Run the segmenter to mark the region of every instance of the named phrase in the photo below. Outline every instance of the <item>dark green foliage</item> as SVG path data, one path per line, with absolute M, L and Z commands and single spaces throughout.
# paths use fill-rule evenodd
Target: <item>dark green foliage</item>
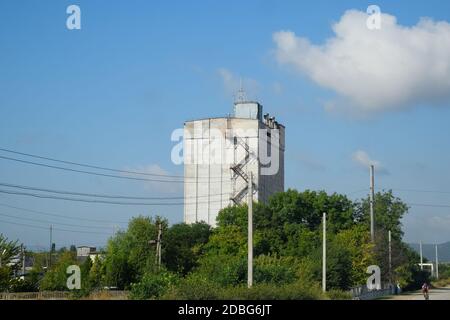
M 71 265 L 77 265 L 76 256 L 73 252 L 65 251 L 61 256 L 56 264 L 52 268 L 52 269 L 45 273 L 45 275 L 40 283 L 40 291 L 67 291 L 67 278 L 68 276 L 66 272 L 68 267 Z
M 179 280 L 176 274 L 164 270 L 157 272 L 147 273 L 144 275 L 139 283 L 135 283 L 131 285 L 130 298 L 139 300 L 148 299 L 154 299 L 158 298 L 167 292 L 167 290 L 176 284 Z
M 203 257 L 200 261 L 200 265 L 194 272 L 204 278 L 221 286 L 232 286 L 247 282 L 247 263 L 246 256 L 240 255 L 221 255 L 211 254 Z
M 10 268 L 5 266 L 1 266 L 3 267 L 0 267 L 0 291 L 8 291 L 10 286 L 10 283 L 12 279 L 12 272 Z
M 208 281 L 196 275 L 185 279 L 176 287 L 162 297 L 163 299 L 178 300 L 314 300 L 327 298 L 322 293 L 320 289 L 317 285 L 312 285 L 298 282 L 281 286 L 276 284 L 257 284 L 249 290 L 245 285 L 236 286 L 222 287 Z
M 118 232 L 116 236 L 108 241 L 105 264 L 105 277 L 106 285 L 123 289 L 127 289 L 131 283 L 136 283 L 149 270 L 155 270 L 155 257 L 156 247 L 150 245 L 150 241 L 157 239 L 158 225 L 160 221 L 163 223 L 163 233 L 167 228 L 167 222 L 158 218 L 154 220 L 148 217 L 141 217 L 134 218 L 130 221 L 126 232 Z
M 202 248 L 208 241 L 211 231 L 210 225 L 203 223 L 197 223 L 192 225 L 182 224 L 176 224 L 169 228 L 163 238 L 163 248 L 162 259 L 164 264 L 167 269 L 173 272 L 178 272 L 184 275 L 190 272 L 198 263 L 199 258 L 203 252 Z
M 12 292 L 38 292 L 39 290 L 39 283 L 41 278 L 41 274 L 38 272 L 34 270 L 33 270 L 28 274 L 27 274 L 23 280 L 19 278 L 12 279 L 10 283 L 10 289 L 8 289 Z
M 376 214 L 375 224 L 376 230 L 381 230 L 385 233 L 390 230 L 392 233 L 392 238 L 396 240 L 401 240 L 403 236 L 402 225 L 401 220 L 408 211 L 408 206 L 400 199 L 394 196 L 391 190 L 384 192 L 379 192 L 375 194 L 374 203 L 374 210 Z M 356 215 L 357 221 L 368 225 L 370 217 L 369 210 L 369 201 L 367 198 L 360 200 L 362 201 L 356 204 Z

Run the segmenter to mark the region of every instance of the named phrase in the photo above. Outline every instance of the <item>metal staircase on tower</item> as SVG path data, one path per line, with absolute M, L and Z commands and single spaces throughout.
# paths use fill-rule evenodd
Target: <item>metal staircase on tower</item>
M 247 195 L 248 191 L 249 176 L 244 169 L 253 161 L 257 159 L 257 157 L 250 148 L 248 141 L 248 137 L 245 142 L 241 137 L 235 136 L 234 139 L 235 154 L 239 146 L 245 150 L 245 155 L 243 159 L 236 164 L 230 167 L 232 171 L 232 184 L 233 188 L 232 195 L 230 198 L 235 204 L 241 203 L 242 199 Z M 236 190 L 237 182 L 240 178 L 245 181 L 245 185 L 241 189 Z M 253 182 L 253 189 L 256 193 L 256 187 Z

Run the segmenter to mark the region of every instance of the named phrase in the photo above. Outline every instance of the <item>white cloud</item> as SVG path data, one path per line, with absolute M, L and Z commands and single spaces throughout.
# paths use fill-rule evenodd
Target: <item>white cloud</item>
M 143 173 L 147 175 L 139 175 L 128 173 L 124 174 L 125 176 L 142 178 L 150 180 L 179 181 L 183 181 L 183 179 L 171 177 L 164 177 L 173 175 L 175 175 L 167 171 L 162 168 L 157 164 L 151 164 L 142 166 L 130 167 L 125 168 L 126 171 Z M 163 193 L 178 193 L 182 192 L 183 183 L 171 183 L 156 181 L 143 181 L 146 190 L 154 192 Z M 156 176 L 149 176 L 154 175 Z
M 241 85 L 242 80 L 242 86 L 245 92 L 246 98 L 251 99 L 256 99 L 258 93 L 260 89 L 260 84 L 256 80 L 249 78 L 242 78 L 234 74 L 229 70 L 225 68 L 219 68 L 218 73 L 222 80 L 224 88 L 227 94 L 236 98 Z
M 374 165 L 375 169 L 376 169 L 377 173 L 383 174 L 387 174 L 388 172 L 381 163 L 381 162 L 377 160 L 371 159 L 367 152 L 366 152 L 362 150 L 358 150 L 352 154 L 352 160 L 357 164 L 364 168 L 368 168 L 372 165 Z
M 366 25 L 368 15 L 363 12 L 352 10 L 346 12 L 333 27 L 334 36 L 321 45 L 312 44 L 308 39 L 300 37 L 290 31 L 282 31 L 274 33 L 273 38 L 276 45 L 276 59 L 281 64 L 291 66 L 321 86 L 332 90 L 338 94 L 338 100 L 327 105 L 328 110 L 342 109 L 344 105 L 350 106 L 351 111 L 364 115 L 376 112 L 416 106 L 421 103 L 440 104 L 450 103 L 450 24 L 422 18 L 416 26 L 406 27 L 398 24 L 394 16 L 386 14 L 381 15 L 381 30 L 369 30 Z

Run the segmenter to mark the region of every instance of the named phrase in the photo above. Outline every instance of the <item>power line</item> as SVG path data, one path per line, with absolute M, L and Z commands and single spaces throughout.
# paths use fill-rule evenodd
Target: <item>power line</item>
M 117 205 L 124 205 L 147 206 L 171 206 L 189 204 L 195 204 L 195 202 L 188 203 L 180 202 L 176 203 L 164 202 L 153 203 L 143 202 L 125 202 L 102 200 L 84 199 L 78 198 L 74 198 L 64 197 L 49 195 L 45 195 L 33 193 L 4 190 L 0 189 L 0 193 L 4 193 L 6 194 L 27 196 L 39 198 L 70 201 L 92 203 L 112 204 Z M 198 204 L 217 203 L 221 203 L 224 201 L 220 201 L 197 202 Z
M 412 203 L 408 203 L 406 204 L 412 206 L 427 207 L 444 208 L 450 208 L 450 205 L 446 205 L 432 204 L 428 204 Z
M 165 182 L 179 182 L 183 183 L 185 181 L 182 179 L 203 179 L 207 180 L 212 178 L 215 179 L 219 179 L 223 178 L 219 176 L 215 177 L 203 177 L 178 175 L 158 174 L 151 173 L 119 169 L 87 164 L 76 162 L 56 159 L 54 158 L 27 153 L 12 150 L 3 148 L 0 148 L 0 151 L 34 158 L 44 160 L 60 163 L 89 168 L 119 173 L 139 175 L 158 177 L 181 179 L 173 181 L 166 180 L 160 181 L 161 180 L 144 179 L 143 180 L 148 181 Z M 40 165 L 56 169 L 67 170 L 80 173 L 93 174 L 95 173 L 91 172 L 89 173 L 81 170 L 77 170 L 68 168 L 49 165 L 13 158 L 1 156 L 0 157 L 6 160 L 17 161 L 29 164 Z M 109 175 L 103 175 L 109 177 L 114 177 L 118 178 L 123 176 Z M 142 180 L 136 177 L 135 180 Z
M 42 188 L 27 186 L 13 184 L 5 183 L 0 182 L 0 186 L 5 186 L 5 187 L 22 189 L 27 190 L 40 191 L 44 192 L 60 194 L 69 195 L 83 196 L 92 197 L 103 198 L 118 199 L 141 200 L 173 200 L 186 199 L 182 196 L 172 197 L 140 197 L 117 195 L 99 194 L 87 193 L 83 193 L 71 191 L 58 190 Z M 226 194 L 219 194 L 215 195 L 208 195 L 198 196 L 198 198 L 205 197 L 217 196 L 228 195 Z M 194 199 L 197 197 L 192 197 L 190 198 Z
M 87 221 L 99 223 L 109 223 L 126 224 L 129 222 L 127 221 L 114 221 L 93 219 L 85 218 L 78 218 L 52 213 L 45 212 L 36 210 L 28 209 L 20 207 L 8 205 L 0 202 L 0 206 L 18 210 L 22 210 L 22 211 L 34 213 L 42 215 L 51 216 L 68 219 L 80 221 L 80 220 L 85 221 Z
M 450 191 L 431 190 L 427 190 L 413 189 L 406 189 L 394 188 L 393 191 L 400 191 L 409 192 L 426 193 L 435 193 L 446 194 L 450 194 Z
M 0 193 L 10 194 L 15 195 L 20 195 L 33 197 L 40 198 L 50 199 L 63 200 L 79 202 L 94 203 L 112 204 L 119 205 L 133 205 L 144 206 L 173 205 L 183 205 L 183 203 L 155 203 L 133 202 L 122 202 L 116 201 L 98 200 L 88 199 L 74 198 L 64 197 L 49 195 L 44 195 L 33 193 L 22 192 L 3 190 L 0 189 Z
M 96 234 L 111 235 L 110 233 L 98 232 L 89 231 L 71 230 L 57 228 L 53 228 L 53 230 L 61 231 L 63 232 L 82 233 Z M 45 227 L 27 224 L 20 223 L 7 221 L 3 220 L 0 220 L 0 222 L 6 223 L 9 224 L 23 226 L 39 229 L 48 230 L 48 227 Z
M 84 228 L 103 229 L 111 229 L 110 227 L 92 226 L 81 225 L 62 223 L 56 223 L 52 221 L 37 219 L 21 217 L 0 213 L 0 216 L 2 216 L 17 219 L 27 221 L 39 222 L 42 223 L 60 225 L 74 227 Z
M 101 173 L 89 171 L 79 170 L 70 168 L 51 165 L 40 163 L 19 159 L 4 156 L 0 156 L 1 159 L 13 161 L 32 165 L 61 170 L 92 175 L 106 177 L 110 177 L 114 178 L 130 180 L 145 181 L 155 182 L 170 183 L 185 183 L 185 181 L 181 180 L 173 180 L 153 179 L 133 177 L 116 175 Z M 197 183 L 197 181 L 186 181 L 186 183 L 193 183 Z
M 73 165 L 83 167 L 108 171 L 122 173 L 151 176 L 162 177 L 180 178 L 184 178 L 184 176 L 176 175 L 155 174 L 151 173 L 142 172 L 126 170 L 123 170 L 111 168 L 92 165 L 69 161 L 56 159 L 54 158 L 42 156 L 26 153 L 16 151 L 8 149 L 0 148 L 0 151 L 6 152 L 19 155 L 45 160 L 61 163 Z

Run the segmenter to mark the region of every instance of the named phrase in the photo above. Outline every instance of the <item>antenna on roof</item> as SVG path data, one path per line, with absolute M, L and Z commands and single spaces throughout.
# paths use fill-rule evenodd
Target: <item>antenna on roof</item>
M 245 92 L 243 88 L 243 85 L 242 78 L 240 78 L 240 84 L 237 96 L 237 98 L 236 102 L 244 102 L 246 98 L 245 97 Z

